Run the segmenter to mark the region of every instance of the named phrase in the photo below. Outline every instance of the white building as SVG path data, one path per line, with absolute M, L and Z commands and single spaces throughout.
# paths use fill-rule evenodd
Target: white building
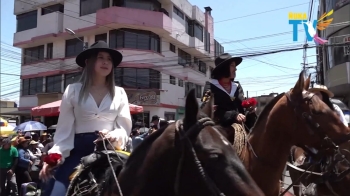
M 22 48 L 22 54 L 20 110 L 28 110 L 33 107 L 59 100 L 67 85 L 78 80 L 80 70 L 75 63 L 75 56 L 83 50 L 83 42 L 66 32 L 66 28 L 73 30 L 79 38 L 90 45 L 98 40 L 104 40 L 124 55 L 123 63 L 115 71 L 115 77 L 118 85 L 124 87 L 129 95 L 130 103 L 144 106 L 144 120 L 149 122 L 151 116 L 156 115 L 169 119 L 175 119 L 182 116 L 185 96 L 189 89 L 196 88 L 197 97 L 200 98 L 205 81 L 209 78 L 211 69 L 214 65 L 213 61 L 215 56 L 223 52 L 223 47 L 214 39 L 213 20 L 210 7 L 206 7 L 204 13 L 197 7 L 184 0 L 135 1 L 131 0 L 37 0 L 33 1 L 15 0 L 14 13 L 17 17 L 17 31 L 14 35 L 14 46 Z

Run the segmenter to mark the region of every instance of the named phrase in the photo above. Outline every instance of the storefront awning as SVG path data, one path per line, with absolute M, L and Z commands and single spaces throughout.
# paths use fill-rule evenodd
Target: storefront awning
M 57 101 L 46 104 L 32 108 L 31 111 L 32 116 L 58 116 L 60 112 L 61 99 L 58 101 Z M 143 112 L 143 107 L 141 106 L 136 105 L 132 104 L 129 104 L 130 112 L 132 114 L 140 113 Z

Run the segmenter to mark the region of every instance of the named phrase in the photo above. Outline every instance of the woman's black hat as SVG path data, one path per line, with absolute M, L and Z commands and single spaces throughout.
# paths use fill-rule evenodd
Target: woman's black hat
M 221 68 L 226 66 L 230 66 L 231 63 L 234 62 L 236 63 L 236 67 L 237 66 L 241 63 L 243 59 L 240 57 L 234 57 L 228 53 L 223 53 L 215 59 L 215 67 L 212 72 L 212 75 L 216 75 L 214 74 Z
M 114 49 L 109 48 L 108 44 L 106 42 L 102 41 L 98 41 L 93 44 L 87 49 L 80 53 L 76 58 L 76 63 L 81 67 L 85 67 L 85 60 L 91 57 L 91 55 L 93 55 L 100 51 L 108 52 L 110 55 L 112 59 L 114 67 L 118 66 L 121 62 L 123 58 L 122 54 L 116 50 Z

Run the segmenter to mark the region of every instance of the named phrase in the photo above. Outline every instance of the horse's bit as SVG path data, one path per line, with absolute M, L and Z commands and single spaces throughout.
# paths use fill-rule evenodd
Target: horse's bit
M 186 134 L 183 129 L 183 125 L 181 120 L 177 120 L 179 121 L 176 121 L 176 132 L 180 133 L 181 138 L 180 140 L 187 143 L 191 148 L 189 149 L 194 157 L 194 160 L 196 164 L 200 174 L 203 179 L 214 194 L 213 195 L 221 196 L 225 196 L 225 194 L 221 191 L 220 190 L 212 179 L 207 175 L 206 174 L 204 169 L 201 163 L 198 158 L 195 150 L 192 144 L 192 143 Z M 204 117 L 206 118 L 202 118 L 194 125 L 188 130 L 186 132 L 188 133 L 194 131 L 194 130 L 199 132 L 204 128 L 207 126 L 212 126 L 216 124 L 208 117 Z M 183 165 L 185 145 L 182 145 L 182 152 L 180 161 L 177 170 L 174 189 L 175 193 L 175 195 L 179 195 L 180 174 L 181 172 L 182 165 Z

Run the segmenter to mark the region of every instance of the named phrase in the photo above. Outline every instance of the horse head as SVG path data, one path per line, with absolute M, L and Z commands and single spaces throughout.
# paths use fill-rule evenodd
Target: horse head
M 295 129 L 295 133 L 291 134 L 295 144 L 304 146 L 305 145 L 318 149 L 322 148 L 336 147 L 335 145 L 345 142 L 350 139 L 350 129 L 345 126 L 340 120 L 336 113 L 329 108 L 324 102 L 312 93 L 308 91 L 310 84 L 310 75 L 305 81 L 304 76 L 304 72 L 300 72 L 299 78 L 294 87 L 287 94 L 287 105 L 294 110 L 291 110 L 284 115 L 289 114 L 287 118 L 294 118 L 297 122 L 290 125 L 293 126 L 297 125 Z
M 214 101 L 213 97 L 208 101 L 202 111 L 199 108 L 197 100 L 195 96 L 195 91 L 191 90 L 188 94 L 186 99 L 185 114 L 183 121 L 184 135 L 182 141 L 185 145 L 184 152 L 184 158 L 181 166 L 180 175 L 189 174 L 181 178 L 179 187 L 183 195 L 217 195 L 222 192 L 225 195 L 263 195 L 263 194 L 246 170 L 229 141 L 216 129 L 210 124 L 205 124 L 210 121 L 203 122 L 203 120 L 213 115 L 213 107 Z M 203 183 L 203 190 L 192 188 L 198 187 L 198 183 Z M 199 172 L 192 172 L 197 170 Z

